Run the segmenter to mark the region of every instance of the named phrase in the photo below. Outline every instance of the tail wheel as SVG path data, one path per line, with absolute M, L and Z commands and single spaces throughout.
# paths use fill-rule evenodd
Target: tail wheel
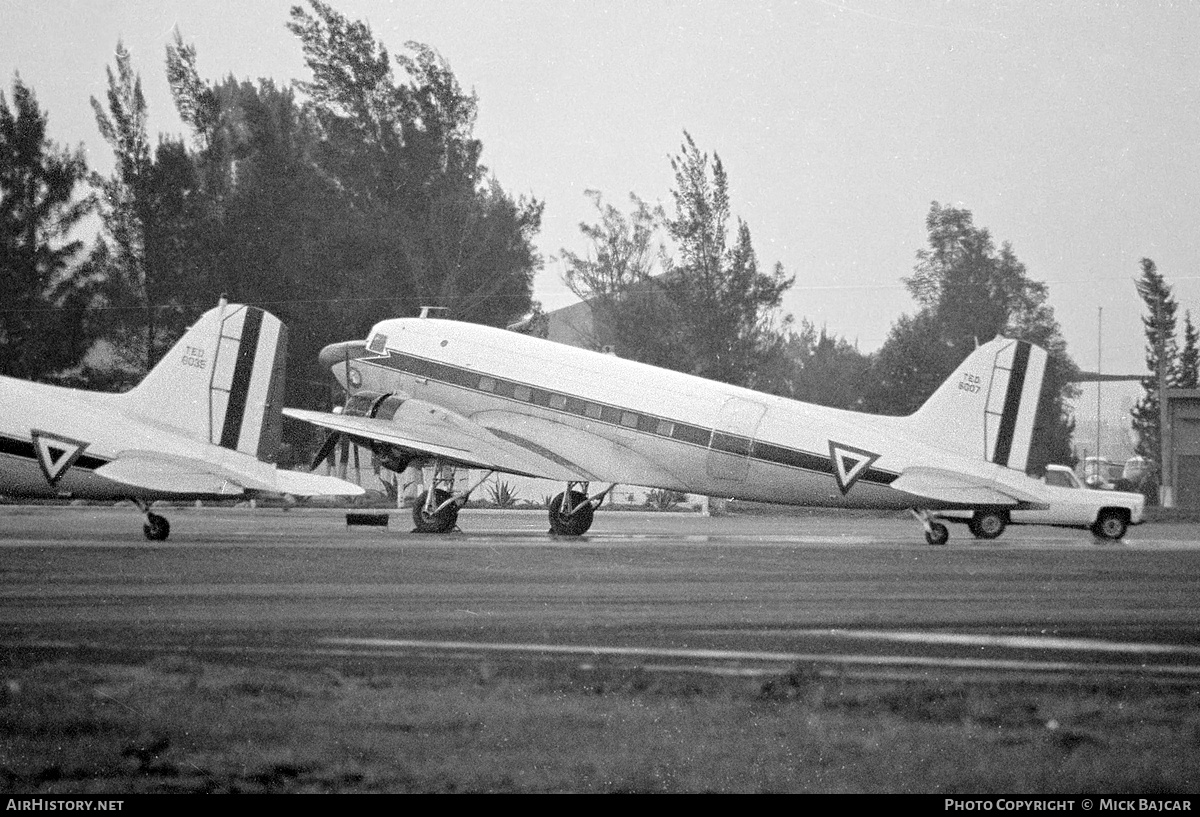
M 581 492 L 571 491 L 569 503 L 566 507 L 576 507 L 575 513 L 567 514 L 564 507 L 567 492 L 560 493 L 553 498 L 549 508 L 550 530 L 551 534 L 565 536 L 580 536 L 588 531 L 593 521 L 594 513 L 594 508 L 590 503 L 584 504 L 588 498 Z
M 973 517 L 968 523 L 968 528 L 976 538 L 989 540 L 999 537 L 1006 528 L 1008 522 L 1006 516 L 1002 512 L 990 511 L 977 511 Z
M 925 533 L 925 537 L 928 544 L 935 546 L 941 546 L 947 544 L 949 537 L 949 532 L 947 526 L 939 522 L 933 522 Z
M 143 527 L 144 534 L 147 539 L 151 541 L 164 541 L 168 538 L 170 531 L 170 526 L 167 519 L 159 515 L 151 513 L 147 515 L 147 521 Z
M 1120 540 L 1126 533 L 1128 526 L 1127 518 L 1123 512 L 1115 510 L 1109 509 L 1100 512 L 1096 522 L 1092 525 L 1091 530 L 1096 537 L 1109 540 Z
M 444 533 L 453 530 L 456 525 L 459 508 L 458 503 L 451 503 L 445 506 L 441 507 L 451 496 L 448 492 L 441 490 L 434 490 L 434 508 L 441 508 L 432 512 L 426 512 L 426 502 L 428 491 L 420 493 L 413 506 L 413 516 L 416 532 L 425 533 Z

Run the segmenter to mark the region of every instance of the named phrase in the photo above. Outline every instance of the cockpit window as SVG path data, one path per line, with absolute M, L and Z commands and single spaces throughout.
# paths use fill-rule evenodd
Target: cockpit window
M 377 354 L 381 354 L 386 350 L 387 336 L 381 333 L 376 333 L 372 338 L 367 348 L 372 352 Z

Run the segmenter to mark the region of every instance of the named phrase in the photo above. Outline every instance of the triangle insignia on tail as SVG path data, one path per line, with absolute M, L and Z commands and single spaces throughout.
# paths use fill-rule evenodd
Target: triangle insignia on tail
M 45 477 L 50 485 L 54 486 L 84 451 L 89 443 L 63 437 L 47 432 L 34 429 L 31 434 L 35 454 Z
M 876 453 L 829 440 L 829 448 L 834 477 L 842 494 L 846 495 L 859 479 L 880 456 Z

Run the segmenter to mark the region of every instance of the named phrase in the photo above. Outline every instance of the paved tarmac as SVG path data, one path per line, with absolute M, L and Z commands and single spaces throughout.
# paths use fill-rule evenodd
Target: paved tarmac
M 142 538 L 140 516 L 132 507 L 2 507 L 0 511 L 0 653 L 19 661 L 64 654 L 110 661 L 181 652 L 241 663 L 325 664 L 367 661 L 434 671 L 464 661 L 570 661 L 747 675 L 778 672 L 798 664 L 826 672 L 885 677 L 925 676 L 1114 679 L 1200 685 L 1200 524 L 1148 524 L 1134 528 L 1122 543 L 1096 541 L 1087 531 L 1012 526 L 996 541 L 975 541 L 961 525 L 952 527 L 949 547 L 928 547 L 916 521 L 904 515 L 836 514 L 704 517 L 695 514 L 600 511 L 589 535 L 577 540 L 550 538 L 544 511 L 463 511 L 461 532 L 443 536 L 413 534 L 408 511 L 394 511 L 387 527 L 347 526 L 345 511 L 331 509 L 169 508 L 172 537 L 163 544 Z

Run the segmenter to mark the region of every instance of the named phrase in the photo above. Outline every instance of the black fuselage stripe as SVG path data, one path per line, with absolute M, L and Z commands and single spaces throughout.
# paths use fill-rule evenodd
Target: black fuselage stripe
M 0 455 L 7 455 L 29 460 L 35 463 L 39 461 L 32 441 L 26 441 L 5 436 L 0 436 Z M 88 470 L 93 470 L 107 464 L 110 460 L 86 454 L 82 454 L 73 462 L 72 467 L 81 467 Z
M 627 430 L 702 447 L 714 451 L 833 476 L 834 466 L 829 456 L 797 450 L 710 428 L 706 428 L 632 410 L 585 400 L 574 396 L 481 374 L 472 370 L 388 350 L 388 358 L 365 351 L 357 354 L 357 360 L 413 376 L 436 381 L 475 392 L 537 406 L 556 412 L 621 427 Z M 898 474 L 870 467 L 861 477 L 862 481 L 886 486 L 898 478 Z M 628 413 L 637 416 L 636 426 L 622 423 L 622 416 Z M 599 407 L 599 417 L 585 413 L 588 405 Z M 529 392 L 527 400 L 516 397 L 518 387 Z M 488 382 L 488 388 L 480 388 L 481 379 Z
M 1007 467 L 1009 463 L 1017 419 L 1021 401 L 1030 354 L 1030 343 L 1019 340 L 1014 355 L 1013 367 L 1010 374 L 998 436 L 996 451 L 993 461 L 997 464 Z
M 223 428 L 220 445 L 229 449 L 237 449 L 256 355 L 263 316 L 262 310 L 255 308 L 247 308 L 247 313 L 244 320 Z

